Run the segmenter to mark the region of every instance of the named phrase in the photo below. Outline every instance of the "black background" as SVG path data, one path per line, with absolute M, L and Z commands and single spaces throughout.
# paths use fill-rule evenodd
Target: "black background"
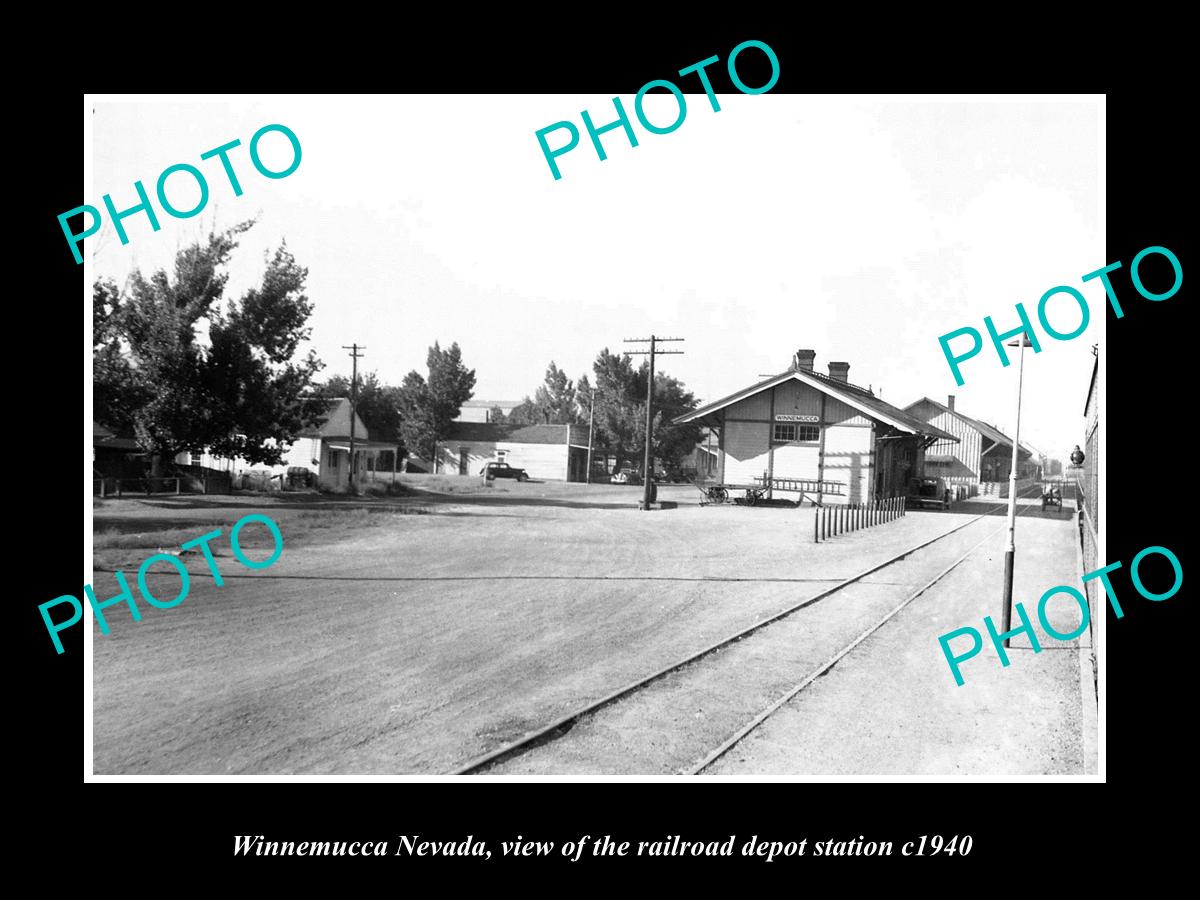
M 731 47 L 748 38 L 764 39 L 779 55 L 782 77 L 772 92 L 915 91 L 1107 91 L 1108 253 L 1104 260 L 1063 260 L 1065 285 L 1110 261 L 1125 263 L 1113 278 L 1127 314 L 1118 321 L 1109 309 L 1107 354 L 1107 560 L 1126 563 L 1113 579 L 1127 615 L 1107 618 L 1107 786 L 1050 782 L 1034 784 L 523 784 L 470 782 L 446 784 L 84 784 L 82 627 L 61 634 L 67 653 L 56 657 L 36 605 L 60 594 L 80 594 L 82 570 L 73 524 L 81 500 L 77 469 L 81 266 L 75 266 L 55 218 L 84 202 L 79 175 L 83 96 L 67 82 L 26 99 L 22 123 L 35 137 L 17 187 L 26 193 L 9 225 L 10 269 L 29 276 L 14 304 L 9 346 L 20 380 L 11 388 L 9 494 L 17 551 L 15 607 L 24 656 L 14 681 L 24 721 L 8 733 L 20 761 L 12 771 L 34 793 L 23 814 L 31 845 L 63 859 L 79 854 L 109 879 L 154 860 L 183 868 L 196 885 L 321 878 L 340 885 L 359 875 L 413 888 L 418 871 L 494 877 L 510 869 L 528 884 L 552 874 L 551 890 L 573 890 L 570 872 L 593 876 L 637 870 L 704 876 L 729 869 L 810 879 L 817 874 L 911 873 L 926 883 L 971 868 L 980 883 L 1027 885 L 1022 866 L 1056 860 L 1069 872 L 1100 870 L 1118 853 L 1141 857 L 1172 831 L 1143 806 L 1174 793 L 1189 771 L 1184 734 L 1193 704 L 1184 668 L 1190 634 L 1184 620 L 1189 585 L 1162 604 L 1139 599 L 1128 581 L 1128 562 L 1146 545 L 1168 546 L 1191 571 L 1182 520 L 1192 494 L 1189 388 L 1190 331 L 1184 319 L 1187 287 L 1161 304 L 1140 299 L 1128 281 L 1129 261 L 1146 245 L 1169 246 L 1188 270 L 1183 223 L 1186 144 L 1176 136 L 1181 103 L 1162 79 L 1151 89 L 1123 88 L 1115 66 L 1018 69 L 1016 48 L 872 46 L 802 29 L 723 26 L 657 37 L 632 26 L 617 37 L 554 40 L 406 34 L 393 48 L 349 48 L 336 28 L 321 51 L 261 51 L 255 42 L 218 42 L 209 66 L 155 69 L 152 81 L 118 67 L 94 70 L 87 87 L 99 91 L 193 91 L 602 92 L 629 98 L 643 83 L 715 54 L 723 61 L 709 69 L 717 94 L 731 92 L 723 64 Z M 517 835 L 560 843 L 587 834 L 637 842 L 681 834 L 688 840 L 833 838 L 905 841 L 926 834 L 974 836 L 971 857 L 791 860 L 701 859 L 514 860 L 362 859 L 233 859 L 233 834 L 264 834 L 275 840 L 389 840 L 403 833 L 434 839 L 486 838 L 494 846 Z M 739 72 L 751 86 L 767 80 L 752 50 L 739 59 Z M 1083 425 L 1083 393 L 1063 408 Z M 695 76 L 677 80 L 690 94 L 699 91 Z M 1029 309 L 1044 285 L 1030 285 Z M 1087 52 L 1093 64 L 1104 56 L 1094 45 Z

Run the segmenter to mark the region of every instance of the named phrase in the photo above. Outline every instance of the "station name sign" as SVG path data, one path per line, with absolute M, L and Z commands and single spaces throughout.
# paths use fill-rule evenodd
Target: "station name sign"
M 819 417 L 815 415 L 800 415 L 778 414 L 773 417 L 776 422 L 796 422 L 815 423 L 819 422 Z

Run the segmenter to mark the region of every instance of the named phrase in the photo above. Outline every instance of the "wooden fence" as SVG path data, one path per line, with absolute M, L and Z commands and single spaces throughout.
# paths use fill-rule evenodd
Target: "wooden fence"
M 872 503 L 863 504 L 837 505 L 817 507 L 814 522 L 814 542 L 820 542 L 841 534 L 892 521 L 906 514 L 906 498 L 903 494 L 887 498 L 882 498 Z
M 131 478 L 113 478 L 109 477 L 93 479 L 93 494 L 102 498 L 133 495 L 150 496 L 156 494 L 181 494 L 185 493 L 216 494 L 227 494 L 233 492 L 232 477 L 227 472 L 204 476 L 190 475 L 154 477 L 146 476 Z

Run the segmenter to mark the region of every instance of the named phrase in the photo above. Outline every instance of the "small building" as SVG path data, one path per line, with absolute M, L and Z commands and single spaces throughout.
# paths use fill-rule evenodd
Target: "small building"
M 855 504 L 906 493 L 909 478 L 922 474 L 924 449 L 935 440 L 954 442 L 956 437 L 881 400 L 871 390 L 848 382 L 849 362 L 830 362 L 828 376 L 814 371 L 815 351 L 803 349 L 796 352 L 790 369 L 675 419 L 675 423 L 696 422 L 713 430 L 718 437 L 717 481 L 730 485 L 772 485 L 771 497 L 796 501 L 807 499 L 826 504 Z
M 711 481 L 716 478 L 719 470 L 718 436 L 710 429 L 704 428 L 702 432 L 701 439 L 687 456 L 683 460 L 681 465 L 682 473 L 686 478 L 696 481 Z
M 966 486 L 969 497 L 979 493 L 982 485 L 993 485 L 1007 482 L 1011 467 L 1013 442 L 1010 438 L 993 425 L 965 415 L 955 407 L 955 395 L 949 395 L 945 406 L 925 396 L 904 408 L 907 413 L 952 435 L 953 441 L 940 440 L 933 443 L 925 455 L 925 475 L 944 477 L 948 484 Z M 1022 445 L 1018 451 L 1018 475 L 1022 476 L 1021 463 L 1029 463 L 1033 454 Z
M 343 490 L 349 487 L 351 416 L 354 423 L 354 453 L 356 460 L 355 473 L 360 476 L 374 467 L 373 463 L 381 452 L 396 450 L 394 444 L 370 440 L 367 428 L 347 398 L 315 399 L 311 402 L 325 405 L 323 417 L 317 425 L 302 430 L 288 447 L 280 464 L 274 465 L 251 463 L 244 459 L 215 456 L 207 450 L 200 453 L 180 453 L 175 458 L 176 464 L 200 466 L 214 470 L 240 474 L 245 472 L 260 473 L 268 477 L 287 476 L 290 469 L 303 468 L 312 473 L 317 487 L 326 490 Z
M 434 471 L 448 474 L 475 475 L 489 462 L 504 462 L 527 471 L 532 480 L 586 481 L 587 471 L 588 427 L 584 425 L 509 425 L 490 423 L 457 421 L 451 423 L 449 433 L 437 446 Z
M 144 474 L 148 454 L 141 450 L 136 440 L 131 436 L 121 436 L 98 422 L 93 421 L 93 478 L 113 478 L 138 477 Z

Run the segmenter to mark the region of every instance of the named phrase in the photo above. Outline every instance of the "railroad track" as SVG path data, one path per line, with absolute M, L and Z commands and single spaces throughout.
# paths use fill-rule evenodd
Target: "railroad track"
M 611 705 L 688 666 L 833 595 L 873 574 L 955 534 L 987 517 L 1006 510 L 1006 505 L 972 518 L 934 537 L 924 541 L 847 578 L 820 592 L 711 644 L 553 720 L 548 724 L 469 761 L 450 773 L 457 775 L 478 774 L 564 736 L 578 720 Z M 990 532 L 982 540 L 974 544 L 933 578 L 908 595 L 881 618 L 846 644 L 697 763 L 679 774 L 700 774 L 761 725 L 774 713 L 830 669 L 871 635 L 963 562 L 979 547 L 996 533 Z M 1018 498 L 1031 496 L 1027 491 Z

